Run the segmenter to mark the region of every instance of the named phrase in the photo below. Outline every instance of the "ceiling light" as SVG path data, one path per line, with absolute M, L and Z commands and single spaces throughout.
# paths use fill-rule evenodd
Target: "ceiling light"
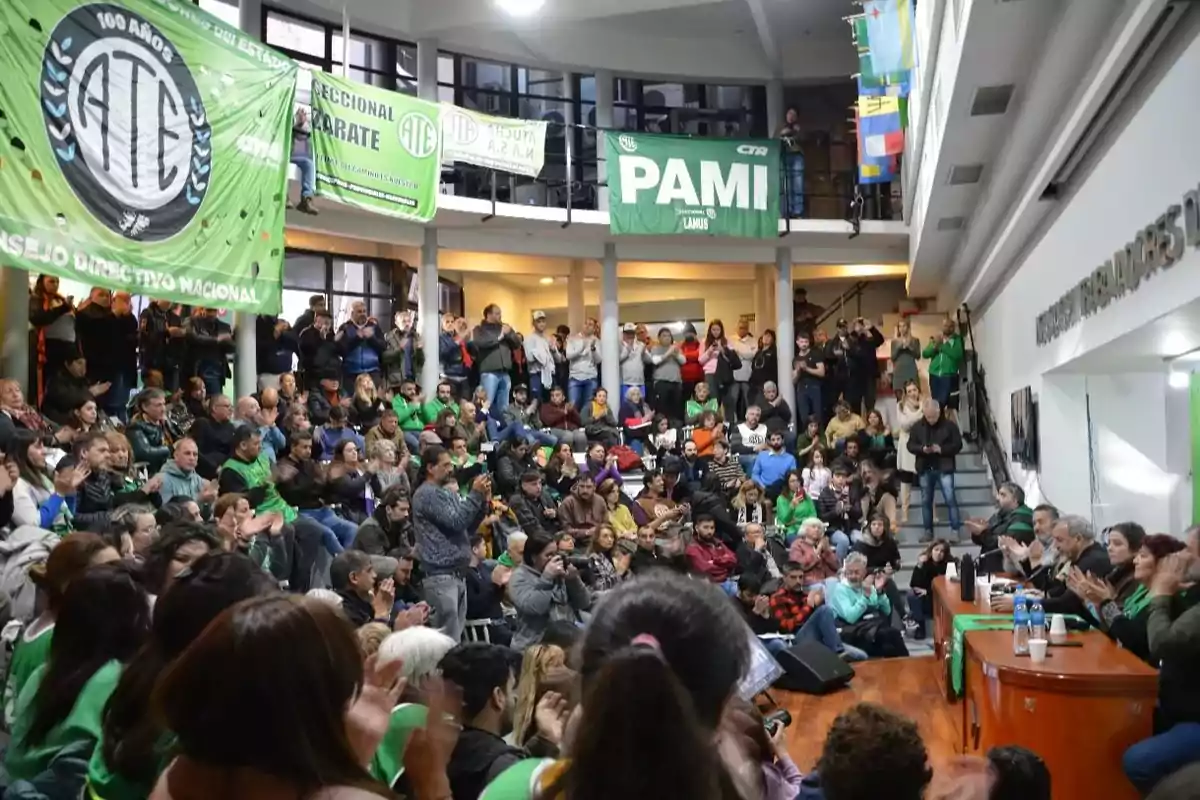
M 545 0 L 494 0 L 496 6 L 512 16 L 529 16 L 537 12 L 544 4 Z
M 1185 389 L 1189 388 L 1190 382 L 1190 374 L 1186 372 L 1172 370 L 1169 374 L 1169 384 L 1172 389 Z
M 554 277 L 543 277 L 538 280 L 541 285 L 550 285 L 554 283 Z

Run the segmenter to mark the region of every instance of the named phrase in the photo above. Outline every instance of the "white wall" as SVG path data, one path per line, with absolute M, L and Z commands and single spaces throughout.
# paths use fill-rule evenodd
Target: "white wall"
M 974 326 L 994 413 L 1004 440 L 1009 441 L 1009 394 L 1030 385 L 1040 403 L 1041 473 L 1033 476 L 1016 467 L 1014 471 L 1028 487 L 1066 511 L 1091 515 L 1099 526 L 1134 518 L 1150 529 L 1179 533 L 1190 518 L 1191 477 L 1185 445 L 1188 438 L 1187 392 L 1169 388 L 1162 358 L 1173 355 L 1171 336 L 1162 336 L 1140 372 L 1124 367 L 1124 374 L 1098 375 L 1093 364 L 1089 375 L 1070 374 L 1072 362 L 1200 297 L 1200 250 L 1188 247 L 1182 259 L 1041 348 L 1036 343 L 1036 317 L 1133 237 L 1134 233 L 1200 184 L 1200 170 L 1195 161 L 1195 131 L 1200 129 L 1200 105 L 1178 101 L 1192 92 L 1200 69 L 1200 38 L 1191 43 L 1150 94 L 1136 116 L 1114 142 L 1045 236 L 1034 246 L 1013 277 Z M 1090 399 L 1095 464 L 1089 464 L 1086 410 Z

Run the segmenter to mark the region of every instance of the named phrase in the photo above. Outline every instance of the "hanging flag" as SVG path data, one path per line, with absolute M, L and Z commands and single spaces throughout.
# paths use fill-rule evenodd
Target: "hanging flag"
M 865 147 L 865 137 L 863 131 L 863 120 L 858 108 L 854 110 L 858 143 L 858 183 L 863 184 L 869 184 L 888 183 L 894 179 L 898 171 L 898 158 L 894 155 L 872 156 L 867 153 Z
M 862 154 L 867 157 L 878 158 L 899 154 L 904 150 L 905 137 L 900 106 L 902 102 L 898 97 L 860 97 L 858 101 L 858 114 L 859 136 Z
M 907 69 L 892 73 L 877 73 L 871 54 L 866 19 L 864 15 L 851 19 L 854 41 L 859 57 L 860 66 L 857 78 L 860 96 L 882 96 L 907 97 L 911 92 L 911 73 Z
M 865 0 L 863 7 L 863 14 L 866 22 L 867 38 L 875 73 L 893 73 L 914 68 L 916 61 L 912 0 Z

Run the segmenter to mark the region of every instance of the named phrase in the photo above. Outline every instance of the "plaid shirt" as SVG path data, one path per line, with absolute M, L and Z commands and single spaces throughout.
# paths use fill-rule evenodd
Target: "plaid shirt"
M 770 607 L 773 615 L 778 623 L 780 632 L 789 634 L 797 632 L 804 624 L 814 610 L 807 602 L 807 595 L 802 592 L 794 592 L 785 588 L 781 588 L 770 597 Z

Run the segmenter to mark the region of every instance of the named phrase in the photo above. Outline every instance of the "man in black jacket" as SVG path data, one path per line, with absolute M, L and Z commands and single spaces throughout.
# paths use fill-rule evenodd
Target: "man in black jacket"
M 140 314 L 139 329 L 139 340 L 140 368 L 143 380 L 152 369 L 158 371 L 163 375 L 165 388 L 172 393 L 179 389 L 186 347 L 185 338 L 186 332 L 182 321 L 169 300 L 155 300 Z
M 284 373 L 293 372 L 293 357 L 299 355 L 299 342 L 288 322 L 270 315 L 257 315 L 256 320 L 256 334 L 258 385 L 259 390 L 267 387 L 278 389 L 280 376 Z
M 956 458 L 962 447 L 961 435 L 957 425 L 942 414 L 940 404 L 931 398 L 924 401 L 922 408 L 923 416 L 911 429 L 908 444 L 909 452 L 916 456 L 916 472 L 921 486 L 924 533 L 922 541 L 932 541 L 934 537 L 932 515 L 933 495 L 935 487 L 940 487 L 943 498 L 949 510 L 949 523 L 955 539 L 959 538 L 960 526 L 959 508 L 956 501 L 954 479 Z
M 849 369 L 844 397 L 855 413 L 860 413 L 865 417 L 875 406 L 877 385 L 879 377 L 879 365 L 877 351 L 884 342 L 884 337 L 874 324 L 868 322 L 865 318 L 860 317 L 855 320 L 848 339 L 849 345 L 848 359 Z
M 213 308 L 202 309 L 196 308 L 185 324 L 188 353 L 188 376 L 197 376 L 204 382 L 207 394 L 211 397 L 220 393 L 226 380 L 231 376 L 227 357 L 234 349 L 232 330 L 229 325 L 221 321 L 217 309 Z
M 111 293 L 107 289 L 94 288 L 87 304 L 76 313 L 76 330 L 77 340 L 86 359 L 87 377 L 90 385 L 108 385 L 107 391 L 96 397 L 97 403 L 107 415 L 116 419 L 123 419 L 127 416 L 126 405 L 129 398 L 129 388 L 124 379 L 121 364 L 122 347 L 120 327 L 116 316 L 111 309 L 112 299 Z
M 210 395 L 209 417 L 196 419 L 188 433 L 196 442 L 200 455 L 200 461 L 196 471 L 204 478 L 211 480 L 216 478 L 218 469 L 233 454 L 233 440 L 237 425 L 232 421 L 233 411 L 232 399 L 222 394 Z
M 102 534 L 107 531 L 112 512 L 119 506 L 131 503 L 140 505 L 151 504 L 157 507 L 161 502 L 156 493 L 163 481 L 160 475 L 154 476 L 137 491 L 125 491 L 121 477 L 109 469 L 110 449 L 104 433 L 93 430 L 75 443 L 80 462 L 90 473 L 76 491 L 76 505 L 73 517 L 75 528 Z
M 358 525 L 339 516 L 329 504 L 330 489 L 324 467 L 313 459 L 313 437 L 311 432 L 306 430 L 292 433 L 289 438 L 289 454 L 275 466 L 273 479 L 283 500 L 296 509 L 301 516 L 320 526 L 324 546 L 331 555 L 336 555 L 351 546 L 358 533 Z
M 334 337 L 332 315 L 321 306 L 315 310 L 312 324 L 299 331 L 299 361 L 303 376 L 303 385 L 310 390 L 317 389 L 322 374 L 329 374 L 335 377 L 340 377 L 342 369 L 342 361 L 338 345 Z
M 1035 588 L 1043 593 L 1042 606 L 1047 614 L 1058 613 L 1083 615 L 1087 613 L 1084 602 L 1067 587 L 1067 578 L 1074 568 L 1101 579 L 1109 574 L 1111 566 L 1106 548 L 1096 541 L 1094 530 L 1088 520 L 1076 515 L 1064 515 L 1057 520 L 1052 530 L 1052 538 L 1059 557 L 1056 563 L 1043 563 L 1039 568 L 1028 561 L 1028 546 L 1018 545 L 1010 551 L 1022 560 L 1022 568 Z M 993 603 L 993 611 L 1012 612 L 1012 595 L 998 597 Z
M 412 527 L 410 498 L 402 485 L 392 485 L 380 496 L 374 512 L 359 527 L 351 548 L 361 550 L 373 556 L 382 556 L 400 559 L 403 554 L 409 554 L 415 543 Z
M 443 677 L 462 691 L 462 728 L 446 769 L 451 795 L 456 798 L 477 798 L 492 781 L 509 767 L 530 756 L 527 751 L 508 744 L 503 738 L 511 732 L 516 701 L 516 688 L 521 656 L 505 647 L 490 643 L 468 643 L 458 645 L 441 659 L 440 668 Z
M 71 420 L 71 413 L 84 405 L 88 400 L 92 400 L 108 391 L 109 385 L 104 383 L 94 384 L 88 380 L 86 360 L 82 354 L 71 353 L 63 369 L 54 371 L 47 383 L 46 393 L 42 405 L 43 416 L 59 425 L 69 424 Z
M 509 507 L 514 513 L 521 528 L 527 535 L 544 534 L 553 535 L 561 530 L 561 524 L 558 519 L 557 507 L 549 493 L 543 486 L 541 473 L 535 470 L 529 470 L 521 475 L 519 491 L 510 498 Z

